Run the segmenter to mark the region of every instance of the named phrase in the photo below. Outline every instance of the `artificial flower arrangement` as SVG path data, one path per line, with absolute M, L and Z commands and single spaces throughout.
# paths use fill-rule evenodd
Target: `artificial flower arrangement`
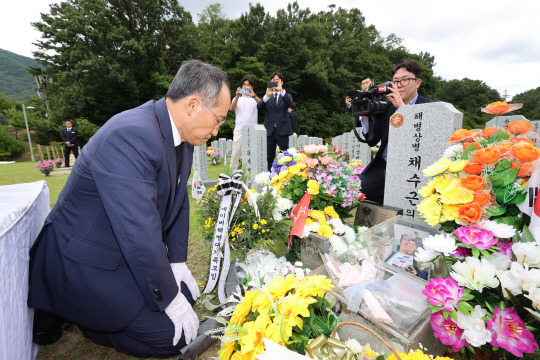
M 55 164 L 54 162 L 49 160 L 50 161 L 38 161 L 36 165 L 35 166 L 38 170 L 46 176 L 50 176 L 48 175 L 54 170 Z
M 525 186 L 540 155 L 540 151 L 533 142 L 527 139 L 528 133 L 532 125 L 525 121 L 517 120 L 508 125 L 508 131 L 492 127 L 480 131 L 463 129 L 456 131 L 449 141 L 457 144 L 447 149 L 442 158 L 423 171 L 425 176 L 432 177 L 419 192 L 424 198 L 417 208 L 421 216 L 432 226 L 442 223 L 441 230 L 450 231 L 461 225 L 472 225 L 483 219 L 498 219 L 502 222 L 516 225 L 519 229 L 523 228 L 523 219 L 517 216 L 520 212 L 516 205 L 524 201 L 526 197 Z
M 217 162 L 221 159 L 220 157 L 220 153 L 216 151 L 213 151 L 211 154 L 211 162 L 213 165 L 217 165 Z
M 290 149 L 278 155 L 277 160 L 273 162 L 270 174 L 271 182 L 280 195 L 291 200 L 296 205 L 307 191 L 311 196 L 310 209 L 325 211 L 327 207 L 333 207 L 335 212 L 341 219 L 345 218 L 364 196 L 360 190 L 360 181 L 359 176 L 364 167 L 349 167 L 346 162 L 336 162 L 328 154 L 328 147 L 321 145 L 306 145 L 302 151 L 298 152 L 294 149 Z
M 478 350 L 503 358 L 518 357 L 534 353 L 538 356 L 538 343 L 540 334 L 540 246 L 530 234 L 525 233 L 520 237 L 514 227 L 485 219 L 476 226 L 461 226 L 450 234 L 440 234 L 428 237 L 423 240 L 423 248 L 419 248 L 416 257 L 416 261 L 436 263 L 441 272 L 440 276 L 430 278 L 423 291 L 432 310 L 431 325 L 435 335 L 443 344 L 451 346 L 453 352 L 469 350 L 471 354 Z M 511 238 L 521 240 L 512 242 Z
M 206 154 L 207 156 L 211 156 L 213 152 L 213 150 L 211 146 L 209 146 L 208 148 L 207 146 Z
M 229 320 L 217 319 L 227 326 L 212 332 L 223 334 L 217 336 L 222 342 L 222 347 L 218 353 L 220 360 L 239 359 L 255 359 L 255 355 L 262 354 L 265 350 L 264 337 L 276 343 L 300 354 L 305 354 L 309 339 L 314 339 L 323 334 L 328 338 L 339 322 L 339 318 L 334 315 L 331 310 L 331 305 L 324 297 L 324 293 L 332 288 L 331 280 L 322 275 L 305 277 L 302 281 L 292 274 L 285 277 L 279 276 L 261 290 L 246 291 L 244 298 L 236 307 Z
M 59 168 L 61 167 L 63 160 L 62 158 L 56 158 L 54 161 L 56 167 Z
M 287 250 L 280 248 L 285 246 L 282 241 L 274 241 L 288 236 L 292 223 L 283 213 L 287 213 L 293 206 L 292 202 L 279 196 L 274 188 L 266 186 L 260 194 L 251 188 L 251 194 L 249 198 L 247 193 L 244 194 L 234 215 L 229 230 L 229 242 L 235 256 L 241 259 L 245 258 L 246 254 L 250 249 L 267 248 L 278 254 Z M 198 203 L 203 213 L 204 223 L 204 235 L 210 242 L 213 238 L 215 226 L 222 197 L 216 192 L 216 186 L 208 190 L 204 196 Z M 255 201 L 259 210 L 260 218 L 256 214 L 250 201 Z

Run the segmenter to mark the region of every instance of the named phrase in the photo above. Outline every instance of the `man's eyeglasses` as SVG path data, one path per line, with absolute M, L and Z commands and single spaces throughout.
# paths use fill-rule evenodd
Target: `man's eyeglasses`
M 401 84 L 401 86 L 405 87 L 406 86 L 410 83 L 411 80 L 418 80 L 418 78 L 405 78 L 401 80 L 393 80 L 392 82 L 398 86 Z
M 219 128 L 225 121 L 220 119 L 211 109 L 204 104 L 202 105 L 207 108 L 216 118 L 216 128 Z

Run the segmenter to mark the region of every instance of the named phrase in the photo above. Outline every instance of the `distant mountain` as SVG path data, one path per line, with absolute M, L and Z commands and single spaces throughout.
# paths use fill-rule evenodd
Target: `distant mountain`
M 34 59 L 16 54 L 6 50 L 0 49 L 0 92 L 7 96 L 6 97 L 18 100 L 29 100 L 36 92 L 37 85 L 33 76 L 29 74 L 26 68 L 30 66 L 35 67 L 39 67 L 39 65 Z

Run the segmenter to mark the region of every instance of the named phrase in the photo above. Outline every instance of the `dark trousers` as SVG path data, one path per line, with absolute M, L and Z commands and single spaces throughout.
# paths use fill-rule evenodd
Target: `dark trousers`
M 64 145 L 65 162 L 65 166 L 68 167 L 70 166 L 69 160 L 70 156 L 70 153 L 72 150 L 75 157 L 76 158 L 77 158 L 79 154 L 78 148 L 79 147 L 74 145 L 70 147 Z
M 370 164 L 368 169 L 367 169 L 360 175 L 361 185 L 362 192 L 366 195 L 366 200 L 369 200 L 378 203 L 382 205 L 384 201 L 384 193 L 386 170 L 386 161 L 381 157 L 374 159 Z
M 275 157 L 276 149 L 276 144 L 281 149 L 279 150 L 284 151 L 288 149 L 288 144 L 289 136 L 280 136 L 278 133 L 276 127 L 271 135 L 267 137 L 267 153 L 268 171 L 270 171 Z
M 176 346 L 172 345 L 174 334 L 174 326 L 172 322 L 166 314 L 151 310 L 146 306 L 144 306 L 133 322 L 124 329 L 118 332 L 111 333 L 94 330 L 79 326 L 82 332 L 87 336 L 101 343 L 115 347 L 117 349 L 138 357 L 169 357 L 179 354 L 181 349 L 186 345 L 184 333 Z M 182 282 L 181 291 L 189 302 L 193 305 L 194 301 L 186 285 Z

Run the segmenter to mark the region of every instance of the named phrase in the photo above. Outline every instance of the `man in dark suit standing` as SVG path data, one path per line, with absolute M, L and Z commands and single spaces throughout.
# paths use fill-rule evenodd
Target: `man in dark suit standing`
M 191 305 L 200 294 L 197 283 L 186 266 L 189 224 L 189 202 L 186 184 L 191 171 L 194 146 L 201 145 L 217 133 L 229 110 L 230 94 L 226 73 L 208 64 L 193 60 L 183 63 L 163 99 L 150 101 L 138 107 L 113 116 L 87 143 L 30 253 L 30 284 L 28 305 L 41 314 L 57 315 L 78 325 L 85 335 L 133 355 L 163 357 L 172 356 L 196 337 L 199 321 Z M 34 341 L 52 329 L 34 323 Z
M 421 77 L 422 69 L 418 63 L 412 60 L 407 60 L 393 67 L 392 74 L 393 78 L 391 92 L 387 97 L 391 103 L 387 110 L 384 114 L 366 120 L 362 119 L 362 131 L 366 136 L 367 142 L 370 147 L 375 146 L 380 140 L 381 144 L 375 157 L 364 170 L 360 177 L 361 181 L 362 192 L 366 195 L 366 199 L 382 204 L 384 201 L 384 190 L 386 171 L 386 161 L 389 127 L 389 120 L 396 110 L 402 106 L 433 102 L 433 100 L 428 99 L 418 94 L 417 90 L 420 86 L 422 81 Z
M 72 122 L 68 120 L 64 123 L 66 127 L 62 129 L 61 134 L 62 139 L 64 143 L 65 167 L 71 167 L 69 162 L 70 158 L 70 153 L 72 150 L 76 159 L 79 155 L 78 148 L 78 130 L 72 126 Z
M 291 123 L 288 114 L 288 108 L 292 107 L 294 103 L 291 95 L 287 93 L 283 88 L 283 75 L 278 72 L 274 72 L 270 77 L 270 82 L 274 82 L 276 86 L 267 87 L 266 93 L 262 100 L 257 105 L 258 111 L 266 112 L 264 123 L 267 134 L 267 154 L 268 170 L 270 171 L 275 155 L 277 144 L 282 152 L 288 148 L 288 136 L 293 134 Z

